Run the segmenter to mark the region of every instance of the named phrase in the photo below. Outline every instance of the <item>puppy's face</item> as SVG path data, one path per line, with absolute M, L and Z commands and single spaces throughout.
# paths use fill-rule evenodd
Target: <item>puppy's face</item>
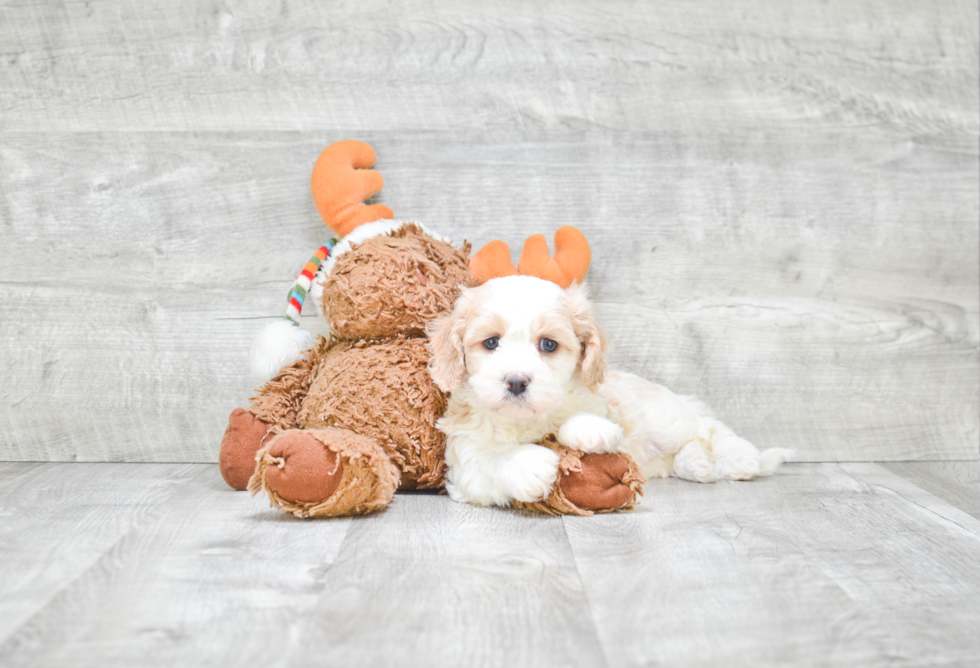
M 468 381 L 480 406 L 510 419 L 521 419 L 548 413 L 559 406 L 572 379 L 578 374 L 591 390 L 600 384 L 605 371 L 604 336 L 596 324 L 584 290 L 580 285 L 563 290 L 553 283 L 532 277 L 514 276 L 491 280 L 479 287 L 466 290 L 460 296 L 451 315 L 433 322 L 429 327 L 431 352 L 430 371 L 440 389 L 450 392 Z

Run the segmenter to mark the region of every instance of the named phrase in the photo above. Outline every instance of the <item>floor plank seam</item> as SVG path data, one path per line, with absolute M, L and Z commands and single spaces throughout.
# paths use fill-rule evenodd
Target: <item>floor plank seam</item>
M 835 466 L 842 472 L 860 484 L 868 487 L 877 493 L 894 498 L 898 498 L 911 505 L 919 512 L 931 518 L 941 525 L 952 525 L 956 531 L 980 543 L 980 533 L 943 514 L 911 497 L 878 481 L 864 479 L 850 471 L 842 463 Z M 948 507 L 953 513 L 962 515 L 972 520 L 971 516 L 910 480 L 902 478 L 877 464 L 870 463 L 880 469 L 882 473 L 898 478 L 902 484 L 914 487 L 923 496 L 941 507 Z
M 603 661 L 603 668 L 610 668 L 610 663 L 609 656 L 605 645 L 599 633 L 598 626 L 593 608 L 591 604 L 586 585 L 579 566 L 578 556 L 568 533 L 567 526 L 567 517 L 562 516 L 561 519 L 563 532 L 568 543 L 575 567 L 575 572 L 580 584 L 585 604 L 597 643 L 602 653 Z
M 133 524 L 74 577 L 67 581 L 52 592 L 37 610 L 0 640 L 0 666 L 8 649 L 8 645 L 19 636 L 22 630 L 30 628 L 39 617 L 45 613 L 50 604 L 68 591 L 90 574 L 93 569 L 115 551 L 133 535 L 153 525 L 146 520 L 156 517 L 157 521 L 165 515 L 160 512 L 161 508 L 189 486 L 193 485 L 202 474 L 202 471 L 194 472 L 185 483 L 174 487 L 171 493 L 157 503 L 147 508 L 145 514 L 133 518 Z M 178 466 L 193 467 L 199 466 L 194 464 L 177 464 Z

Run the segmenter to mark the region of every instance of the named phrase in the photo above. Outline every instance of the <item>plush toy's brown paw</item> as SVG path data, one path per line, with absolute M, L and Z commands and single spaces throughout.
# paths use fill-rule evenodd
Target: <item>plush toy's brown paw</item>
M 272 438 L 258 454 L 255 472 L 248 484 L 248 489 L 254 493 L 265 492 L 273 506 L 299 517 L 340 516 L 369 513 L 389 503 L 399 482 L 400 474 L 378 443 L 371 439 L 343 429 L 312 429 L 308 430 L 288 430 Z
M 596 512 L 606 512 L 631 509 L 635 504 L 637 495 L 642 495 L 642 485 L 645 480 L 634 460 L 626 454 L 618 453 L 586 454 L 559 444 L 553 435 L 548 434 L 540 444 L 560 454 L 558 478 L 549 496 L 541 501 L 533 503 L 514 502 L 515 507 L 526 510 L 551 514 L 590 515 Z
M 286 503 L 317 503 L 327 499 L 335 492 L 341 481 L 344 467 L 338 454 L 307 433 L 299 431 L 289 431 L 271 443 L 266 455 L 276 460 L 276 465 L 268 467 L 265 472 L 265 486 Z
M 629 484 L 623 482 L 630 470 L 630 461 L 627 456 L 616 453 L 605 453 L 601 454 L 587 454 L 581 457 L 581 471 L 570 471 L 561 477 L 559 483 L 566 498 L 579 508 L 595 511 L 618 509 L 630 503 L 634 497 L 634 491 Z
M 219 468 L 222 476 L 228 485 L 239 490 L 245 490 L 256 466 L 256 455 L 269 431 L 270 427 L 242 408 L 237 408 L 231 413 L 228 426 L 221 442 L 219 457 Z

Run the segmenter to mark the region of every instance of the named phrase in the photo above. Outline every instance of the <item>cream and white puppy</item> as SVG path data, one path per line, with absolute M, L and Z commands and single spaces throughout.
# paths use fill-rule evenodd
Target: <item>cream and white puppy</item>
M 565 290 L 553 283 L 533 277 L 515 276 L 493 279 L 479 287 L 467 289 L 458 298 L 453 313 L 430 324 L 431 374 L 438 387 L 451 394 L 447 413 L 436 425 L 447 434 L 447 490 L 453 500 L 480 505 L 509 505 L 513 500 L 532 502 L 546 498 L 557 478 L 558 455 L 537 444 L 545 434 L 554 433 L 564 445 L 590 453 L 623 451 L 633 456 L 648 477 L 674 476 L 698 482 L 713 482 L 721 478 L 744 480 L 771 473 L 788 457 L 789 451 L 777 448 L 761 452 L 718 420 L 695 398 L 675 395 L 667 389 L 628 373 L 607 373 L 605 334 L 596 322 L 585 288 L 576 284 Z

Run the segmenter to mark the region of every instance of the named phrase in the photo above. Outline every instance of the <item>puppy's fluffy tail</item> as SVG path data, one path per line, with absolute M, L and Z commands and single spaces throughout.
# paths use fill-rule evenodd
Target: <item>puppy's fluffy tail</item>
M 760 465 L 759 476 L 768 476 L 775 472 L 783 463 L 791 460 L 795 453 L 795 450 L 784 448 L 771 448 L 765 450 L 760 453 Z

